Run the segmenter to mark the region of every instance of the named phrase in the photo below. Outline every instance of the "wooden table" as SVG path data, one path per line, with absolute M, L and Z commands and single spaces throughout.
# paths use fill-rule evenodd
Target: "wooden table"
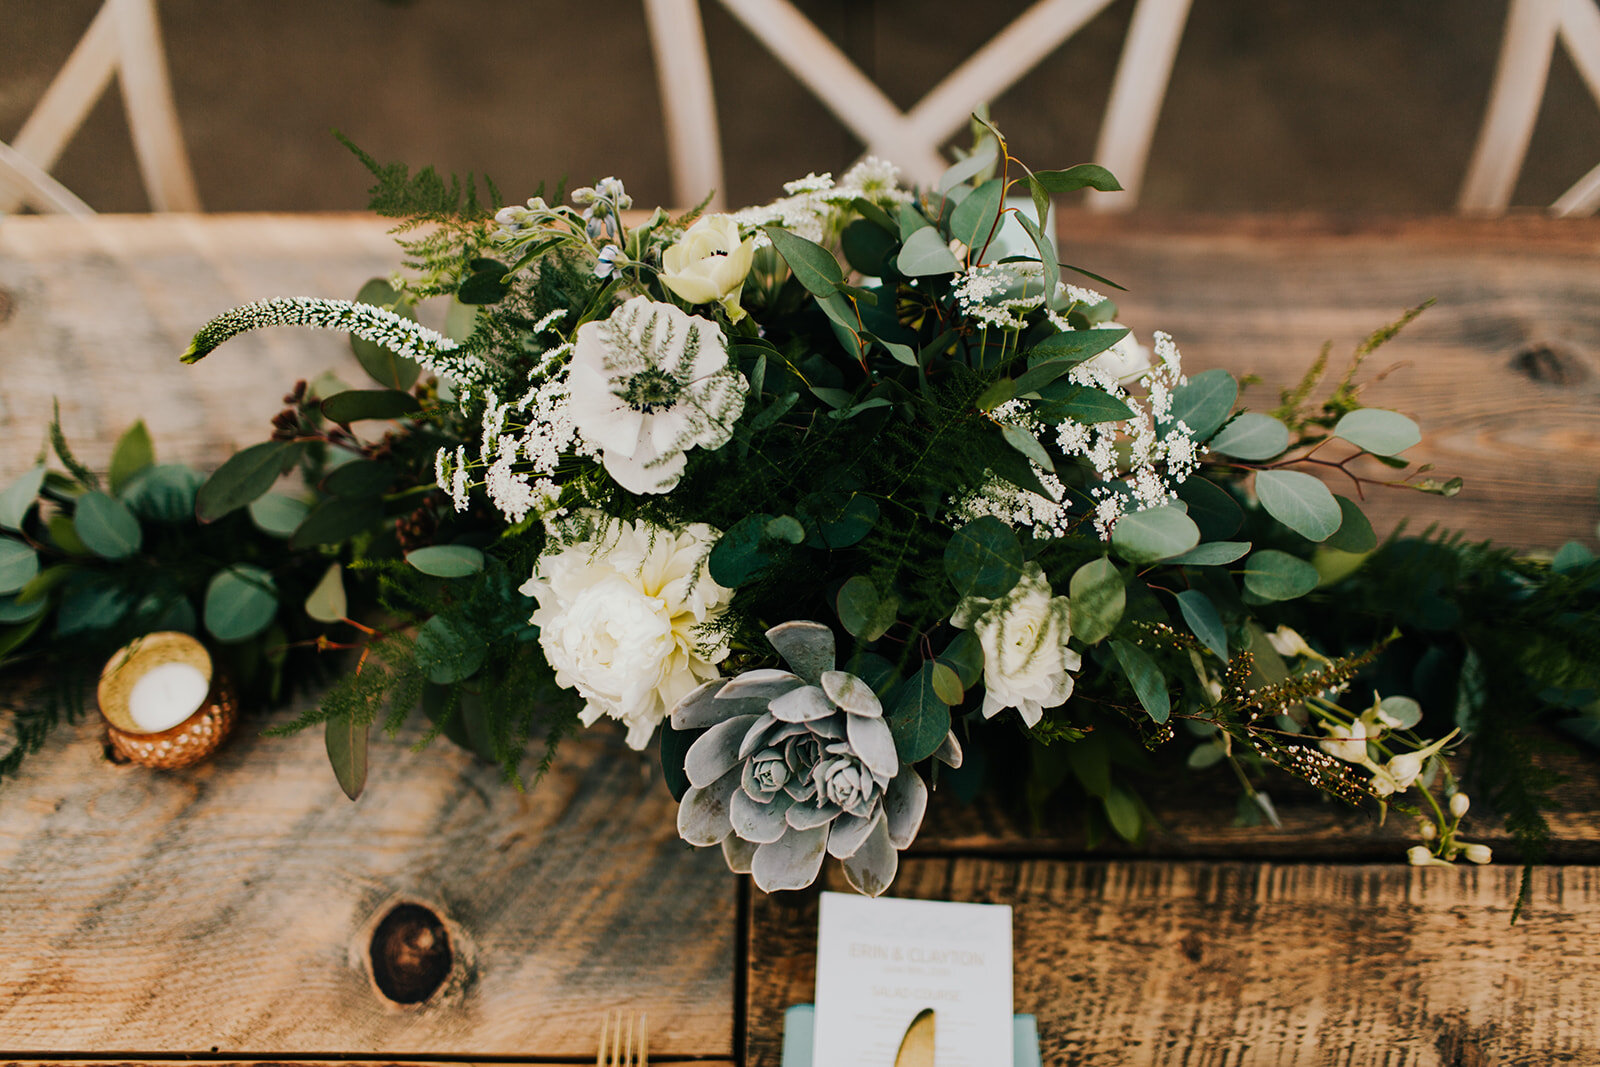
M 443 742 L 417 754 L 402 741 L 378 745 L 366 795 L 347 803 L 326 768 L 317 735 L 265 741 L 246 728 L 209 764 L 168 775 L 107 763 L 95 722 L 62 729 L 0 794 L 0 1060 L 582 1061 L 591 1059 L 602 1012 L 615 1007 L 651 1013 L 653 1062 L 776 1064 L 782 1006 L 810 998 L 815 896 L 764 897 L 676 839 L 672 805 L 652 768 L 599 730 L 573 745 L 545 784 L 525 796 L 504 787 L 495 771 Z M 1233 829 L 1221 779 L 1174 782 L 1156 799 L 1166 830 L 1144 846 L 1087 853 L 1069 812 L 1041 831 L 998 808 L 959 809 L 943 794 L 896 893 L 1011 903 L 1017 910 L 1017 1009 L 1038 1013 L 1049 1064 L 1436 1064 L 1600 1062 L 1593 1006 L 1600 1001 L 1600 776 L 1593 760 L 1574 760 L 1552 864 L 1538 870 L 1526 921 L 1507 924 L 1519 873 L 1513 865 L 1422 871 L 1399 864 L 1409 831 L 1285 793 L 1283 831 Z M 1374 502 L 1379 518 L 1416 507 L 1469 533 L 1541 548 L 1595 535 L 1600 438 L 1600 222 L 1113 219 L 1071 215 L 1063 223 L 1064 257 L 1127 284 L 1122 318 L 1142 336 L 1159 327 L 1176 335 L 1192 371 L 1221 364 L 1266 378 L 1250 395 L 1263 408 L 1329 338 L 1338 354 L 1409 305 L 1435 295 L 1440 303 L 1373 361 L 1374 369 L 1401 364 L 1368 394 L 1420 417 L 1428 460 L 1469 482 L 1460 500 Z M 56 396 L 67 434 L 91 465 L 104 465 L 116 434 L 142 414 L 163 458 L 213 465 L 231 449 L 261 439 L 289 384 L 332 367 L 353 384 L 362 380 L 341 338 L 298 330 L 244 337 L 193 369 L 175 362 L 194 328 L 222 308 L 267 295 L 345 296 L 398 263 L 380 222 L 343 216 L 0 220 L 0 479 L 31 464 Z M 399 1004 L 375 983 L 370 957 L 378 921 L 405 902 L 435 915 L 452 950 L 443 987 L 422 1004 Z

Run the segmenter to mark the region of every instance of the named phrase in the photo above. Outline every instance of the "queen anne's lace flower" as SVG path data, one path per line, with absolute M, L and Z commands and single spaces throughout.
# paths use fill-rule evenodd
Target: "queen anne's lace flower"
M 720 533 L 705 524 L 692 524 L 677 532 L 644 524 L 586 518 L 588 535 L 541 559 L 520 592 L 539 601 L 530 623 L 540 628 L 539 642 L 560 686 L 576 689 L 587 701 L 580 719 L 589 726 L 605 715 L 625 722 L 629 747 L 642 749 L 670 708 L 704 681 L 717 677 L 716 665 L 728 654 L 727 640 L 706 627 L 725 612 L 733 592 L 712 580 L 705 562 Z
M 626 302 L 607 318 L 578 328 L 568 381 L 568 411 L 579 434 L 598 449 L 607 472 L 624 488 L 634 493 L 664 493 L 676 486 L 686 464 L 685 451 L 696 446 L 714 449 L 726 443 L 743 408 L 747 382 L 729 362 L 726 342 L 720 329 L 710 321 L 640 295 Z

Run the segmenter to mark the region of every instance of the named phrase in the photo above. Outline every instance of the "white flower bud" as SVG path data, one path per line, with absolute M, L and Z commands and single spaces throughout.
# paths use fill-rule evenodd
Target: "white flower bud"
M 1469 797 L 1465 793 L 1457 792 L 1450 798 L 1449 809 L 1452 816 L 1458 819 L 1464 816 L 1470 805 Z
M 1407 851 L 1407 858 L 1410 865 L 1419 867 L 1431 865 L 1436 862 L 1430 850 L 1424 845 L 1411 846 Z
M 1437 838 L 1438 832 L 1436 826 L 1431 822 L 1423 822 L 1420 826 L 1420 835 L 1424 842 L 1430 842 Z
M 1464 858 L 1473 863 L 1481 865 L 1490 863 L 1492 859 L 1492 850 L 1488 846 L 1480 844 L 1468 844 L 1463 847 Z

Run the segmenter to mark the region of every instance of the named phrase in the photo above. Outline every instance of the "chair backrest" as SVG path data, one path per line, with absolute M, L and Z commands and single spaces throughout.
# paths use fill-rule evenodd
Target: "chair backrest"
M 962 127 L 975 108 L 1000 96 L 1114 0 L 1039 0 L 950 74 L 907 113 L 901 110 L 788 0 L 718 0 L 865 144 L 867 152 L 895 162 L 916 182 L 931 185 L 946 166 L 938 150 L 943 141 Z M 644 0 L 662 95 L 676 200 L 689 205 L 718 190 L 712 206 L 721 206 L 722 166 L 711 74 L 697 0 Z M 1101 127 L 1095 161 L 1107 166 L 1123 184 L 1125 192 L 1093 195 L 1087 203 L 1097 210 L 1127 210 L 1136 202 L 1152 137 L 1191 0 L 1138 0 Z
M 13 211 L 23 203 L 42 211 L 90 214 L 92 210 L 48 173 L 106 88 L 113 74 L 118 74 L 137 161 L 152 208 L 157 211 L 199 211 L 200 204 L 177 118 L 153 0 L 107 0 L 11 144 L 0 143 L 0 212 Z
M 1593 0 L 1511 0 L 1505 33 L 1488 108 L 1458 202 L 1458 209 L 1465 214 L 1500 214 L 1507 208 L 1527 151 L 1546 86 L 1551 59 L 1558 41 L 1563 42 L 1592 95 L 1600 104 L 1600 9 Z M 1550 210 L 1557 215 L 1592 214 L 1600 205 L 1600 166 L 1596 166 L 1554 202 Z

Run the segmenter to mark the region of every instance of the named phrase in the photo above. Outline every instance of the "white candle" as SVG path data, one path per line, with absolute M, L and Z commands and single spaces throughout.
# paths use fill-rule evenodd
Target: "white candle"
M 141 731 L 152 733 L 163 731 L 181 723 L 192 715 L 204 702 L 209 690 L 209 680 L 203 672 L 189 663 L 170 662 L 158 665 L 144 674 L 135 682 L 128 701 L 128 714 Z

